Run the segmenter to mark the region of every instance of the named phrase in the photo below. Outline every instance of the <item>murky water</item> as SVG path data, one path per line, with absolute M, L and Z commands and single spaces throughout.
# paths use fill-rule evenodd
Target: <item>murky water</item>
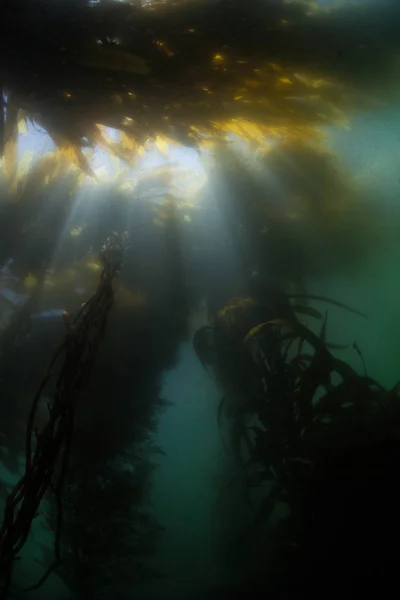
M 144 599 L 254 598 L 259 585 L 273 598 L 305 597 L 289 588 L 306 560 L 300 555 L 280 581 L 281 564 L 271 570 L 278 538 L 296 550 L 309 542 L 297 524 L 286 541 L 286 525 L 305 499 L 287 500 L 290 461 L 301 465 L 301 476 L 331 467 L 322 440 L 300 433 L 293 447 L 289 433 L 301 420 L 286 415 L 277 452 L 278 427 L 268 429 L 268 449 L 255 452 L 255 440 L 267 421 L 272 385 L 257 369 L 265 348 L 257 338 L 269 327 L 294 327 L 283 311 L 286 295 L 305 294 L 329 298 L 358 310 L 363 316 L 320 300 L 290 300 L 303 306 L 298 323 L 316 333 L 315 356 L 325 357 L 315 368 L 309 349 L 299 342 L 300 390 L 308 390 L 305 373 L 316 383 L 310 410 L 317 411 L 306 427 L 314 432 L 319 399 L 339 384 L 333 375 L 327 384 L 325 369 L 340 363 L 351 379 L 370 382 L 361 395 L 382 392 L 375 418 L 395 445 L 398 441 L 382 415 L 390 403 L 393 431 L 398 431 L 396 384 L 400 373 L 400 320 L 398 316 L 398 267 L 400 259 L 400 113 L 398 77 L 400 49 L 394 30 L 400 12 L 388 1 L 379 13 L 373 1 L 260 2 L 239 26 L 240 6 L 225 2 L 212 29 L 194 9 L 192 25 L 178 19 L 174 34 L 154 35 L 147 60 L 152 80 L 107 78 L 104 86 L 122 85 L 109 93 L 109 121 L 93 97 L 88 102 L 98 122 L 78 118 L 83 82 L 71 89 L 71 72 L 65 73 L 66 86 L 54 88 L 63 96 L 62 116 L 38 94 L 44 83 L 31 92 L 2 66 L 2 146 L 0 212 L 0 483 L 4 523 L 0 538 L 0 577 L 5 578 L 14 556 L 13 583 L 3 598 Z M 191 76 L 174 35 L 184 23 L 186 36 L 204 35 L 202 46 L 188 46 L 204 99 L 180 104 L 170 91 L 180 78 Z M 267 517 L 251 529 L 266 493 L 279 480 L 281 464 L 285 478 Z M 144 78 L 143 55 L 128 59 L 121 51 L 119 72 Z M 245 24 L 257 14 L 266 15 L 265 43 L 258 28 L 250 36 Z M 257 461 L 265 470 L 262 487 L 245 487 Z M 44 372 L 46 377 L 38 396 L 39 406 L 30 423 L 29 411 Z M 95 44 L 129 45 L 124 31 L 111 42 L 101 38 Z M 139 10 L 167 10 L 158 3 L 137 3 Z M 328 360 L 320 345 L 328 342 L 338 345 Z M 209 43 L 210 74 L 199 49 Z M 238 27 L 237 38 L 228 44 L 215 43 L 229 34 Z M 58 347 L 61 355 L 49 373 L 45 369 Z M 279 290 L 281 305 L 271 310 L 273 291 Z M 62 476 L 64 451 L 70 464 L 65 481 Z M 311 475 L 300 489 L 318 489 Z M 362 407 L 355 421 L 363 431 L 365 415 Z M 318 507 L 309 511 L 311 537 Z M 46 581 L 28 593 L 20 589 L 34 586 L 46 573 Z M 206 333 L 201 345 L 192 342 L 199 330 Z M 122 263 L 113 253 L 123 239 Z M 91 67 L 98 70 L 99 54 L 90 55 Z M 158 69 L 154 46 L 166 62 Z M 73 427 L 60 436 L 72 413 Z M 294 394 L 293 406 L 301 413 L 301 401 Z M 365 468 L 357 462 L 350 479 Z M 375 526 L 376 514 L 360 530 Z M 353 402 L 345 385 L 341 398 Z M 56 511 L 62 497 L 63 515 Z M 93 148 L 85 136 L 93 133 Z

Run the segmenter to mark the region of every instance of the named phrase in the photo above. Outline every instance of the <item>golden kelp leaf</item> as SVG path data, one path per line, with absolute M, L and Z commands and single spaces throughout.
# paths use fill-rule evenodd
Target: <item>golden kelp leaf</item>
M 23 135 L 27 133 L 27 126 L 26 119 L 24 118 L 22 119 L 20 119 L 18 123 L 18 133 Z
M 22 176 L 26 175 L 29 171 L 31 167 L 34 156 L 34 152 L 30 151 L 24 151 L 18 163 L 18 170 Z
M 237 319 L 244 313 L 255 305 L 257 303 L 251 298 L 243 298 L 239 297 L 237 298 L 233 298 L 229 300 L 222 309 L 218 312 L 217 317 L 218 322 L 226 328 L 229 328 L 236 323 Z
M 125 149 L 133 152 L 131 153 L 133 154 L 136 152 L 137 148 L 137 144 L 134 138 L 134 137 L 128 135 L 124 132 L 121 132 L 121 146 Z
M 168 144 L 163 136 L 157 136 L 155 142 L 156 145 L 158 150 L 163 154 L 167 156 L 168 156 L 169 152 Z
M 130 162 L 134 160 L 139 154 L 139 150 L 140 146 L 136 140 L 133 135 L 129 135 L 121 130 L 120 135 L 120 142 L 118 143 L 119 153 L 116 154 L 124 160 Z
M 65 166 L 72 163 L 76 166 L 88 176 L 98 180 L 86 157 L 83 153 L 78 144 L 65 134 L 58 131 L 48 123 L 44 122 L 42 126 L 46 128 L 47 131 L 57 148 L 55 153 L 57 166 L 60 168 L 61 172 L 65 170 Z M 59 174 L 55 172 L 53 175 L 55 177 Z
M 92 134 L 95 142 L 100 143 L 98 142 L 110 144 L 112 141 L 109 137 L 107 130 L 107 127 L 101 124 L 97 123 L 94 127 L 93 130 L 93 134 Z
M 107 133 L 107 128 L 101 125 L 96 124 L 93 130 L 93 138 L 96 144 L 104 148 L 111 153 L 111 156 L 120 160 L 130 160 L 133 156 L 125 152 L 121 142 L 117 142 L 111 139 L 110 138 Z M 119 163 L 117 167 L 119 169 Z M 122 138 L 122 132 L 121 135 Z
M 151 71 L 145 60 L 135 55 L 119 49 L 112 48 L 102 45 L 91 45 L 87 50 L 82 59 L 81 64 L 93 68 L 116 71 L 120 71 L 142 75 L 148 75 Z
M 293 85 L 293 82 L 287 77 L 282 77 L 278 79 L 279 83 L 287 85 Z
M 261 140 L 264 138 L 261 128 L 255 123 L 245 119 L 240 119 L 238 123 L 240 129 L 246 133 L 250 138 Z
M 256 301 L 252 298 L 244 297 L 237 297 L 229 299 L 224 308 L 219 311 L 218 316 L 223 315 L 224 311 L 228 310 L 232 308 L 238 308 L 247 309 L 256 305 Z
M 10 179 L 15 174 L 17 167 L 17 138 L 15 135 L 13 138 L 9 139 L 7 143 L 5 144 L 3 160 L 3 169 L 4 175 L 6 179 Z
M 84 155 L 80 149 L 72 145 L 68 145 L 58 149 L 58 154 L 60 159 L 65 159 L 79 168 L 87 175 L 92 178 L 97 179 L 95 174 L 89 164 L 87 159 Z
M 94 172 L 90 166 L 88 161 L 87 159 L 79 148 L 74 148 L 75 158 L 74 162 L 78 167 L 90 177 L 97 179 L 97 178 Z
M 213 67 L 221 67 L 225 60 L 225 57 L 221 54 L 217 53 L 213 56 L 212 61 L 212 63 Z
M 244 340 L 244 344 L 246 344 L 257 334 L 264 328 L 268 325 L 284 325 L 288 323 L 287 319 L 283 319 L 277 318 L 278 319 L 273 319 L 269 321 L 263 322 L 256 326 L 252 328 L 246 336 Z
M 231 133 L 241 138 L 245 141 L 250 144 L 251 147 L 259 147 L 267 144 L 266 137 L 266 130 L 256 123 L 246 119 L 233 119 L 222 126 L 222 128 Z

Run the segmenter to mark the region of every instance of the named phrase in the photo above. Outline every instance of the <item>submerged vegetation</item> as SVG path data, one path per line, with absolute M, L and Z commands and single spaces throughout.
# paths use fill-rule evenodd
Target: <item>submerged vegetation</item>
M 160 396 L 160 373 L 173 363 L 177 343 L 185 334 L 186 308 L 181 279 L 180 259 L 174 236 L 170 234 L 167 250 L 163 249 L 167 264 L 156 264 L 149 274 L 146 261 L 135 265 L 135 239 L 131 240 L 124 261 L 125 268 L 114 283 L 113 305 L 103 347 L 83 388 L 79 386 L 78 397 L 74 405 L 74 436 L 66 457 L 69 465 L 62 490 L 54 503 L 51 488 L 42 485 L 43 500 L 33 525 L 55 534 L 56 553 L 48 541 L 37 546 L 39 570 L 22 586 L 20 568 L 30 564 L 24 549 L 2 545 L 6 557 L 23 558 L 16 562 L 18 588 L 40 584 L 53 567 L 72 593 L 83 598 L 115 591 L 118 581 L 124 590 L 159 575 L 148 563 L 162 529 L 149 510 L 149 488 L 156 455 L 162 453 L 153 440 L 158 414 L 166 404 Z M 51 257 L 53 237 L 52 223 L 59 218 L 58 203 L 65 199 L 62 194 L 53 200 L 56 204 L 54 213 L 41 226 L 26 237 L 37 251 L 29 256 L 16 253 L 11 246 L 5 250 L 11 258 L 2 268 L 1 287 L 2 314 L 1 335 L 2 370 L 1 383 L 3 401 L 0 407 L 2 439 L 2 462 L 11 473 L 19 474 L 18 455 L 26 453 L 26 440 L 37 431 L 40 439 L 49 418 L 59 413 L 51 412 L 53 388 L 51 381 L 36 396 L 37 408 L 27 424 L 23 416 L 30 411 L 29 400 L 36 392 L 36 382 L 41 369 L 45 369 L 45 356 L 63 336 L 63 314 L 74 311 L 84 301 L 80 316 L 93 306 L 89 325 L 102 327 L 102 310 L 108 308 L 110 287 L 102 285 L 95 293 L 97 280 L 102 273 L 103 263 L 93 250 L 87 251 L 91 239 L 94 248 L 113 223 L 122 224 L 115 212 L 105 213 L 82 236 L 67 235 L 67 244 L 55 265 Z M 85 351 L 83 367 L 92 359 L 97 348 L 95 331 L 86 326 L 75 349 Z M 47 446 L 45 459 L 56 461 L 54 475 L 59 477 L 59 456 Z M 72 384 L 80 372 L 80 364 L 73 363 Z M 159 256 L 157 247 L 153 247 L 146 260 Z M 13 497 L 13 487 L 5 486 L 6 496 Z M 60 527 L 60 501 L 62 501 L 63 527 Z M 159 331 L 165 331 L 165 339 L 160 344 Z M 99 529 L 99 519 L 103 519 L 108 523 Z M 8 518 L 7 528 L 13 527 Z M 154 280 L 154 267 L 158 273 Z
M 255 149 L 275 141 L 312 139 L 319 135 L 315 127 L 332 123 L 348 129 L 352 110 L 376 106 L 390 90 L 396 91 L 397 11 L 388 19 L 392 3 L 384 2 L 375 7 L 345 6 L 323 10 L 315 3 L 279 0 L 243 4 L 240 0 L 151 2 L 140 8 L 138 4 L 104 1 L 96 3 L 81 2 L 52 4 L 22 0 L 16 3 L 6 3 L 1 24 L 0 38 L 2 86 L 7 98 L 2 107 L 1 144 L 5 176 L 13 178 L 16 167 L 16 134 L 29 121 L 48 132 L 57 148 L 58 163 L 74 163 L 88 175 L 95 176 L 90 160 L 91 150 L 98 144 L 126 163 L 132 163 L 151 140 L 162 149 L 173 143 L 198 148 L 235 136 L 245 140 Z M 117 140 L 108 137 L 105 126 L 121 132 Z M 377 39 L 368 34 L 379 25 L 381 38 Z
M 277 573 L 283 570 L 276 562 L 280 552 L 285 563 L 289 563 L 288 550 L 296 555 L 294 565 L 304 564 L 303 553 L 310 553 L 311 539 L 318 527 L 328 527 L 320 517 L 315 526 L 316 513 L 325 509 L 315 504 L 315 490 L 324 495 L 319 486 L 328 485 L 328 472 L 332 478 L 334 465 L 343 470 L 343 461 L 348 460 L 349 477 L 368 476 L 370 455 L 368 449 L 380 444 L 398 440 L 399 408 L 399 384 L 388 390 L 367 374 L 365 363 L 357 343 L 350 344 L 359 363 L 359 369 L 338 357 L 337 353 L 347 348 L 327 340 L 328 309 L 323 314 L 309 303 L 312 299 L 358 313 L 354 309 L 328 298 L 299 295 L 289 296 L 271 287 L 263 286 L 263 295 L 256 298 L 235 298 L 220 310 L 213 325 L 199 329 L 194 338 L 195 349 L 202 363 L 211 370 L 222 386 L 224 394 L 218 409 L 218 419 L 222 435 L 229 433 L 228 450 L 233 452 L 241 468 L 237 478 L 242 481 L 247 494 L 256 490 L 254 515 L 247 528 L 238 535 L 237 541 L 243 544 L 261 533 L 279 504 L 288 506 L 288 516 L 280 520 L 277 546 L 270 567 L 271 555 L 256 562 L 256 576 L 268 577 L 269 584 L 278 579 L 278 590 L 295 589 L 296 583 L 279 580 Z M 337 485 L 341 485 L 344 497 L 348 492 L 348 481 L 339 476 Z M 362 451 L 364 447 L 367 462 L 363 463 Z M 303 597 L 299 589 L 293 597 Z M 329 512 L 323 518 L 334 519 Z M 321 323 L 315 332 L 315 321 Z
M 316 3 L 278 0 L 244 3 L 239 0 L 158 2 L 134 3 L 106 1 L 51 4 L 24 0 L 6 4 L 0 34 L 1 111 L 0 144 L 2 151 L 2 198 L 0 206 L 0 264 L 7 259 L 22 240 L 31 239 L 36 253 L 50 251 L 49 228 L 37 217 L 45 207 L 48 193 L 66 196 L 51 218 L 55 246 L 63 225 L 83 193 L 93 194 L 96 182 L 121 202 L 154 203 L 153 219 L 146 226 L 159 238 L 168 220 L 180 217 L 192 245 L 207 254 L 207 240 L 197 237 L 197 223 L 211 203 L 222 205 L 246 268 L 273 271 L 277 286 L 292 283 L 301 291 L 307 276 L 321 274 L 328 268 L 354 264 L 363 252 L 376 249 L 384 216 L 371 207 L 369 192 L 324 143 L 327 129 L 350 129 L 353 115 L 385 104 L 389 94 L 397 94 L 397 11 L 391 12 L 391 1 L 369 6 L 335 3 L 329 8 L 319 7 Z M 200 167 L 194 178 L 189 168 L 178 168 L 174 153 L 178 147 L 197 150 Z M 22 148 L 31 133 L 50 142 L 42 155 Z M 146 159 L 153 151 L 164 157 L 165 166 L 143 177 Z M 70 232 L 82 245 L 91 226 L 83 219 L 72 224 Z M 373 36 L 379 23 L 381 37 Z
M 371 443 L 398 440 L 399 385 L 388 390 L 368 374 L 361 349 L 354 340 L 330 339 L 327 332 L 331 311 L 345 311 L 362 321 L 366 315 L 336 299 L 306 293 L 310 280 L 357 272 L 363 261 L 390 241 L 387 215 L 354 171 L 326 144 L 329 132 L 350 132 L 354 116 L 379 108 L 398 93 L 399 15 L 391 0 L 363 5 L 359 2 L 330 2 L 328 8 L 307 0 L 151 0 L 147 2 L 11 0 L 2 3 L 0 35 L 0 465 L 19 480 L 14 486 L 0 478 L 0 492 L 5 501 L 0 539 L 0 597 L 6 599 L 15 570 L 16 589 L 46 586 L 54 570 L 75 598 L 130 598 L 143 581 L 161 576 L 150 563 L 163 528 L 151 511 L 149 497 L 156 456 L 164 453 L 154 442 L 157 419 L 167 402 L 161 397 L 162 374 L 176 363 L 178 345 L 192 334 L 189 321 L 202 321 L 193 342 L 200 361 L 224 390 L 216 412 L 224 445 L 238 466 L 235 476 L 253 509 L 246 529 L 236 533 L 236 547 L 255 548 L 249 573 L 271 585 L 276 576 L 281 599 L 285 592 L 285 562 L 296 563 L 296 574 L 314 555 L 308 550 L 319 538 L 315 507 L 325 485 L 339 506 L 346 481 L 333 492 L 335 477 L 351 454 L 357 467 L 345 471 L 350 480 L 356 470 L 367 474 Z M 40 568 L 27 586 L 19 585 L 26 544 L 37 522 L 53 541 L 38 545 Z M 288 511 L 276 529 L 277 546 L 265 552 L 274 517 L 284 505 Z M 63 342 L 37 390 L 38 375 L 62 338 Z M 43 141 L 44 152 L 29 149 L 29 135 Z M 181 164 L 176 149 L 190 151 L 192 163 Z M 151 170 L 145 161 L 153 152 L 163 159 Z M 209 314 L 193 315 L 203 299 Z M 128 239 L 109 232 L 128 230 Z M 94 251 L 107 239 L 100 258 Z M 328 515 L 336 507 L 326 501 Z
M 63 490 L 67 476 L 70 448 L 74 431 L 75 405 L 79 400 L 91 370 L 102 339 L 113 302 L 112 280 L 121 267 L 122 255 L 124 251 L 124 238 L 107 239 L 102 248 L 101 253 L 103 268 L 99 285 L 93 297 L 83 304 L 76 317 L 71 321 L 67 312 L 62 313 L 67 327 L 65 340 L 52 358 L 41 383 L 33 399 L 27 422 L 25 456 L 25 471 L 20 480 L 7 497 L 0 537 L 0 550 L 1 596 L 6 599 L 11 585 L 14 562 L 21 551 L 29 535 L 33 520 L 37 515 L 44 497 L 48 492 L 53 491 L 56 508 L 55 540 L 54 547 L 54 564 L 50 566 L 39 582 L 41 584 L 61 561 L 60 551 L 61 533 L 63 522 Z M 58 373 L 52 401 L 48 403 L 48 419 L 41 429 L 35 428 L 35 419 L 41 397 L 46 390 L 60 357 L 64 359 Z

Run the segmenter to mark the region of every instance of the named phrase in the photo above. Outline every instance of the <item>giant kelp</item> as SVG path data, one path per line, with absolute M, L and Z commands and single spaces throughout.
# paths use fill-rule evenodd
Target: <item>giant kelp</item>
M 234 1 L 156 3 L 140 9 L 129 4 L 101 2 L 92 7 L 83 2 L 51 7 L 25 0 L 6 7 L 3 25 L 9 23 L 0 42 L 6 50 L 3 56 L 3 91 L 8 95 L 3 106 L 3 171 L 8 183 L 3 196 L 16 204 L 2 206 L 0 252 L 18 244 L 33 227 L 39 230 L 41 220 L 34 219 L 46 193 L 64 193 L 65 216 L 86 176 L 97 177 L 92 164 L 93 151 L 99 146 L 115 157 L 119 165 L 113 193 L 136 198 L 142 191 L 142 185 L 123 180 L 129 167 L 152 145 L 165 154 L 173 144 L 195 148 L 213 148 L 216 167 L 205 196 L 222 173 L 231 186 L 228 209 L 239 217 L 233 224 L 238 245 L 246 249 L 246 269 L 268 268 L 277 280 L 294 281 L 300 288 L 303 278 L 333 259 L 335 265 L 351 264 L 347 257 L 373 247 L 377 237 L 369 236 L 377 221 L 357 195 L 349 193 L 351 177 L 318 147 L 309 142 L 321 139 L 320 125 L 332 123 L 347 129 L 352 110 L 378 103 L 391 85 L 392 62 L 397 42 L 392 33 L 397 14 L 389 19 L 390 2 L 376 13 L 374 8 L 344 8 L 326 11 L 304 2 L 258 2 L 247 5 Z M 32 153 L 17 160 L 18 133 L 26 130 L 27 123 L 50 135 L 57 149 L 38 159 Z M 236 154 L 235 140 L 244 140 L 256 156 L 259 170 L 270 171 L 285 182 L 288 198 L 283 201 L 266 179 L 246 170 L 243 159 Z M 160 208 L 149 228 L 164 226 L 177 203 L 170 186 L 158 187 Z M 374 18 L 385 32 L 385 45 L 368 33 Z M 179 204 L 192 207 L 199 197 L 180 199 Z M 374 78 L 362 70 L 375 64 Z M 365 228 L 354 227 L 361 214 Z M 378 71 L 386 85 L 377 86 Z M 354 51 L 354 62 L 345 60 Z M 111 136 L 106 127 L 119 131 Z M 329 193 L 323 180 L 329 177 Z M 19 210 L 18 202 L 24 202 L 24 211 Z M 319 238 L 325 245 L 320 253 Z M 190 222 L 192 213 L 183 217 Z
M 45 494 L 50 490 L 54 493 L 57 511 L 54 548 L 55 562 L 48 569 L 38 585 L 42 583 L 61 560 L 60 553 L 60 540 L 63 517 L 62 494 L 67 472 L 71 442 L 73 434 L 75 405 L 83 390 L 104 333 L 113 300 L 112 280 L 120 268 L 125 244 L 124 238 L 107 239 L 102 248 L 103 270 L 97 292 L 83 305 L 75 318 L 71 321 L 68 314 L 64 314 L 67 330 L 65 340 L 52 358 L 41 383 L 33 399 L 26 430 L 25 465 L 24 474 L 8 496 L 5 507 L 1 532 L 1 564 L 2 584 L 1 593 L 3 598 L 7 597 L 12 581 L 13 566 L 29 535 L 33 521 L 39 510 Z M 46 388 L 61 357 L 65 358 L 58 373 L 52 402 L 48 406 L 48 421 L 41 431 L 35 429 L 34 425 L 36 412 L 42 394 Z
M 242 3 L 238 1 L 153 3 L 141 9 L 131 5 L 107 1 L 91 6 L 83 2 L 53 7 L 25 0 L 15 4 L 7 4 L 3 14 L 1 35 L 3 88 L 7 95 L 7 111 L 2 142 L 5 168 L 10 174 L 15 157 L 15 134 L 18 119 L 28 118 L 47 131 L 62 153 L 89 175 L 93 174 L 85 150 L 98 144 L 129 162 L 148 139 L 162 139 L 193 147 L 233 133 L 256 145 L 263 144 L 265 138 L 306 138 L 315 134 L 311 126 L 337 122 L 347 126 L 346 113 L 354 107 L 368 104 L 383 93 L 376 83 L 391 85 L 397 41 L 395 35 L 397 12 L 391 13 L 391 1 L 377 8 L 343 8 L 329 11 L 304 3 L 282 1 Z M 102 128 L 105 124 L 121 131 L 120 142 L 110 141 Z M 378 20 L 385 39 L 369 35 Z
M 340 469 L 348 457 L 347 472 L 354 468 L 356 475 L 368 477 L 370 455 L 374 447 L 397 438 L 396 428 L 400 419 L 398 385 L 389 391 L 367 374 L 362 359 L 359 370 L 339 357 L 326 337 L 328 312 L 321 313 L 298 297 L 291 300 L 284 293 L 264 287 L 264 297 L 234 299 L 221 310 L 212 326 L 198 331 L 193 341 L 201 361 L 209 366 L 224 387 L 225 395 L 218 410 L 219 425 L 230 432 L 230 447 L 242 465 L 239 475 L 248 491 L 257 490 L 258 506 L 248 527 L 237 535 L 241 543 L 253 543 L 279 503 L 287 504 L 289 516 L 277 532 L 279 553 L 283 547 L 285 562 L 288 550 L 295 553 L 297 563 L 302 564 L 302 547 L 308 543 L 309 527 L 315 532 L 314 515 L 318 508 L 314 503 L 318 497 L 323 503 L 324 493 L 318 486 L 330 485 L 327 473 L 346 489 L 346 477 L 340 476 Z M 267 561 L 261 558 L 257 567 L 264 575 L 281 569 L 273 555 L 274 565 L 270 570 Z M 354 343 L 354 355 L 362 358 L 360 348 Z M 319 327 L 310 326 L 312 322 L 320 323 Z
M 179 239 L 172 218 L 165 224 L 163 244 L 154 244 L 143 253 L 137 229 L 133 229 L 131 243 L 123 263 L 129 265 L 114 284 L 115 296 L 106 340 L 85 390 L 85 402 L 76 405 L 74 442 L 69 455 L 69 468 L 63 492 L 64 522 L 60 543 L 62 561 L 56 570 L 71 589 L 83 596 L 104 593 L 115 584 L 129 588 L 155 573 L 145 564 L 160 533 L 160 527 L 147 510 L 149 480 L 154 468 L 152 456 L 161 452 L 151 443 L 159 411 L 165 404 L 160 397 L 160 372 L 174 362 L 177 343 L 184 336 L 187 313 L 183 283 Z M 16 358 L 12 356 L 12 330 L 8 327 L 4 332 L 7 339 L 7 365 L 13 368 L 2 382 L 2 397 L 12 399 L 12 416 L 6 400 L 2 401 L 1 412 L 7 419 L 5 444 L 13 455 L 21 450 L 20 435 L 15 428 L 20 418 L 14 406 L 21 412 L 29 381 L 35 379 L 42 366 L 42 357 L 37 348 L 54 347 L 61 333 L 62 318 L 53 307 L 62 306 L 72 311 L 82 297 L 76 287 L 85 286 L 83 298 L 88 297 L 101 271 L 101 263 L 95 253 L 87 251 L 90 244 L 95 247 L 107 229 L 127 223 L 126 205 L 107 199 L 95 217 L 79 236 L 70 235 L 68 229 L 61 255 L 51 269 L 44 269 L 44 281 L 37 279 L 34 291 L 41 297 L 34 316 L 26 305 L 25 314 L 30 325 L 30 335 L 22 335 Z M 13 275 L 7 283 L 17 292 L 25 278 L 25 261 L 27 257 L 22 252 L 9 267 Z M 57 507 L 50 495 L 46 519 L 50 531 L 56 531 Z M 45 568 L 52 566 L 51 552 L 47 547 Z M 42 272 L 40 262 L 31 266 L 37 275 Z M 62 197 L 53 200 L 57 212 Z M 19 323 L 18 309 L 15 313 L 15 322 Z M 98 527 L 99 519 L 104 519 L 102 528 Z M 153 262 L 153 271 L 148 266 L 148 261 Z M 34 230 L 31 242 L 36 245 Z M 11 469 L 11 455 L 7 461 Z M 160 251 L 165 260 L 160 262 Z M 149 219 L 153 210 L 149 207 Z

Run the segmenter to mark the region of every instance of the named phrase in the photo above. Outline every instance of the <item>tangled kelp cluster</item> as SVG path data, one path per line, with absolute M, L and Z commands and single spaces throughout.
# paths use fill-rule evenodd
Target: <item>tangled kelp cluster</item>
M 2 86 L 7 95 L 6 112 L 2 106 L 2 151 L 6 176 L 11 176 L 15 168 L 16 149 L 15 138 L 18 122 L 27 119 L 46 130 L 58 148 L 59 157 L 75 164 L 89 175 L 94 175 L 90 162 L 90 149 L 98 144 L 124 161 L 131 162 L 150 140 L 196 147 L 235 135 L 258 147 L 268 139 L 309 139 L 315 136 L 314 126 L 330 123 L 348 126 L 347 113 L 356 107 L 374 104 L 382 92 L 381 84 L 392 86 L 398 40 L 395 34 L 397 13 L 390 14 L 391 1 L 378 8 L 345 7 L 325 11 L 313 3 L 284 1 L 243 3 L 237 0 L 152 3 L 142 7 L 105 0 L 94 5 L 84 2 L 58 4 L 54 6 L 23 0 L 16 4 L 8 4 L 3 12 L 0 36 Z M 121 131 L 118 141 L 108 138 L 104 125 Z M 377 20 L 381 24 L 382 39 L 368 35 L 372 26 L 375 32 Z
M 37 515 L 45 494 L 51 490 L 54 494 L 57 511 L 54 552 L 55 556 L 55 564 L 49 567 L 39 583 L 39 586 L 60 562 L 60 539 L 63 520 L 63 507 L 62 496 L 68 468 L 70 448 L 73 434 L 75 405 L 83 390 L 104 333 L 113 300 L 112 280 L 121 267 L 122 256 L 124 249 L 124 240 L 109 238 L 103 245 L 101 255 L 103 263 L 101 278 L 96 294 L 84 305 L 73 320 L 69 320 L 68 313 L 63 314 L 67 329 L 65 340 L 53 357 L 32 402 L 26 430 L 25 467 L 24 474 L 7 498 L 1 531 L 1 573 L 2 577 L 1 596 L 6 599 L 11 585 L 14 562 L 24 545 L 29 535 L 33 520 Z M 34 429 L 35 416 L 41 397 L 51 378 L 55 367 L 61 356 L 65 358 L 58 374 L 52 402 L 48 406 L 49 415 L 48 421 L 41 431 Z
M 374 469 L 370 462 L 371 446 L 399 438 L 397 431 L 400 414 L 398 383 L 389 391 L 367 374 L 361 351 L 355 341 L 352 346 L 359 369 L 338 357 L 338 352 L 346 347 L 329 341 L 326 336 L 328 311 L 324 314 L 309 304 L 313 297 L 300 295 L 290 297 L 278 291 L 264 288 L 264 296 L 232 299 L 219 313 L 213 325 L 199 330 L 194 337 L 195 348 L 202 363 L 214 373 L 225 393 L 218 409 L 218 418 L 223 436 L 229 431 L 230 443 L 226 446 L 234 451 L 241 468 L 238 478 L 243 482 L 246 493 L 257 491 L 258 505 L 249 526 L 237 536 L 241 544 L 249 542 L 262 531 L 279 503 L 287 506 L 290 516 L 280 524 L 276 552 L 295 553 L 295 564 L 302 564 L 303 547 L 308 545 L 316 513 L 325 511 L 325 486 L 332 487 L 333 468 L 339 469 L 336 485 L 341 485 L 346 498 L 349 477 L 368 476 L 368 469 Z M 335 304 L 345 310 L 357 311 L 328 298 L 314 296 L 316 300 Z M 264 557 L 257 566 L 265 575 L 268 570 L 268 562 Z M 310 489 L 322 504 L 317 506 L 310 501 Z M 273 553 L 274 565 L 272 572 L 282 572 Z M 316 332 L 310 322 L 318 320 L 321 324 Z M 335 520 L 333 515 L 323 517 Z M 341 496 L 338 489 L 334 496 Z
M 161 532 L 160 526 L 148 510 L 149 488 L 156 458 L 163 452 L 153 442 L 158 415 L 165 405 L 161 395 L 161 372 L 174 364 L 178 342 L 185 336 L 188 308 L 184 284 L 180 240 L 174 227 L 175 219 L 168 221 L 162 236 L 141 238 L 140 227 L 154 218 L 153 208 L 147 205 L 144 213 L 139 205 L 131 215 L 131 207 L 104 192 L 104 198 L 87 199 L 97 207 L 88 223 L 82 224 L 78 210 L 71 222 L 61 206 L 68 201 L 67 189 L 52 196 L 53 187 L 49 186 L 47 193 L 29 198 L 27 212 L 11 211 L 7 213 L 9 228 L 3 221 L 4 231 L 1 248 L 1 325 L 0 348 L 2 360 L 0 381 L 2 401 L 0 405 L 1 439 L 1 461 L 11 473 L 18 472 L 18 456 L 25 452 L 26 420 L 31 398 L 35 394 L 38 377 L 46 367 L 47 357 L 59 343 L 63 333 L 62 308 L 71 313 L 94 292 L 102 269 L 102 262 L 93 250 L 113 230 L 128 226 L 131 234 L 129 247 L 124 257 L 124 268 L 114 283 L 113 307 L 105 340 L 85 389 L 85 402 L 77 403 L 75 410 L 75 434 L 69 457 L 69 467 L 63 493 L 64 524 L 60 544 L 62 561 L 55 573 L 80 597 L 109 593 L 119 587 L 127 589 L 157 575 L 147 563 Z M 32 584 L 54 563 L 54 549 L 42 544 L 35 549 L 34 565 L 39 564 L 41 570 L 25 584 Z M 34 425 L 40 429 L 46 424 L 51 394 L 43 392 Z M 44 511 L 47 529 L 55 533 L 57 522 L 57 506 L 49 495 Z M 21 234 L 16 239 L 6 233 L 11 229 Z M 31 564 L 23 553 L 21 565 Z

